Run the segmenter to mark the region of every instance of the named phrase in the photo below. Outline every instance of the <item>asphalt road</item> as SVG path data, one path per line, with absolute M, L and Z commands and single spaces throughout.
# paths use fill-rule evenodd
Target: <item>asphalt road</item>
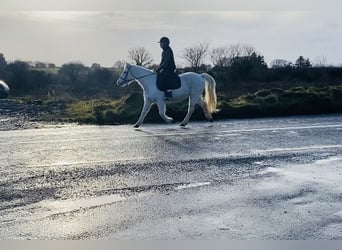
M 0 131 L 0 239 L 342 239 L 342 115 L 328 115 L 263 119 L 221 121 L 213 123 L 191 123 L 184 130 L 175 124 L 167 125 L 144 124 L 138 131 L 129 126 L 46 126 L 36 129 Z

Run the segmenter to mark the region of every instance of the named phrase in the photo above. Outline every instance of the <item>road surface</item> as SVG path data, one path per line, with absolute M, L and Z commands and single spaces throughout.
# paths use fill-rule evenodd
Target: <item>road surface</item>
M 327 115 L 261 119 L 231 120 L 208 123 L 191 123 L 184 130 L 176 124 L 144 125 L 139 129 L 133 129 L 131 125 L 119 126 L 79 126 L 75 125 L 51 126 L 35 129 L 0 131 L 0 239 L 342 239 L 342 115 Z

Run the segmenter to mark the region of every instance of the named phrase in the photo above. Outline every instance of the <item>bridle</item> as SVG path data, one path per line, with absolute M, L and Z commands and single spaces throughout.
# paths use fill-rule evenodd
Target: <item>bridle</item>
M 131 67 L 131 65 L 127 65 L 126 68 L 127 70 L 123 78 L 121 75 L 119 78 L 120 79 L 123 81 L 120 85 L 124 85 L 127 84 L 132 81 L 141 79 L 152 75 L 157 74 L 153 72 L 138 77 L 134 76 L 130 69 Z M 127 80 L 129 73 L 133 78 L 134 79 Z

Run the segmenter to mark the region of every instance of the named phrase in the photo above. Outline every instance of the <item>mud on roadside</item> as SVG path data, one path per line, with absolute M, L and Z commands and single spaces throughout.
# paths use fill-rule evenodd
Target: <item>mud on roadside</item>
M 40 101 L 28 103 L 22 102 L 18 100 L 12 99 L 0 99 L 0 131 L 14 130 L 23 129 L 28 129 L 41 128 L 47 125 L 57 124 L 59 122 L 52 121 L 48 121 L 44 118 L 47 114 L 52 115 L 55 113 L 62 112 L 55 106 L 43 105 Z

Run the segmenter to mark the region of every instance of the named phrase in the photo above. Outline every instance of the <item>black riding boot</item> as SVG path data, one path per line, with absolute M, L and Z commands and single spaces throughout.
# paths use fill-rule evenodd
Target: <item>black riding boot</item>
M 165 100 L 168 100 L 172 99 L 172 91 L 168 90 L 169 91 L 165 91 Z

